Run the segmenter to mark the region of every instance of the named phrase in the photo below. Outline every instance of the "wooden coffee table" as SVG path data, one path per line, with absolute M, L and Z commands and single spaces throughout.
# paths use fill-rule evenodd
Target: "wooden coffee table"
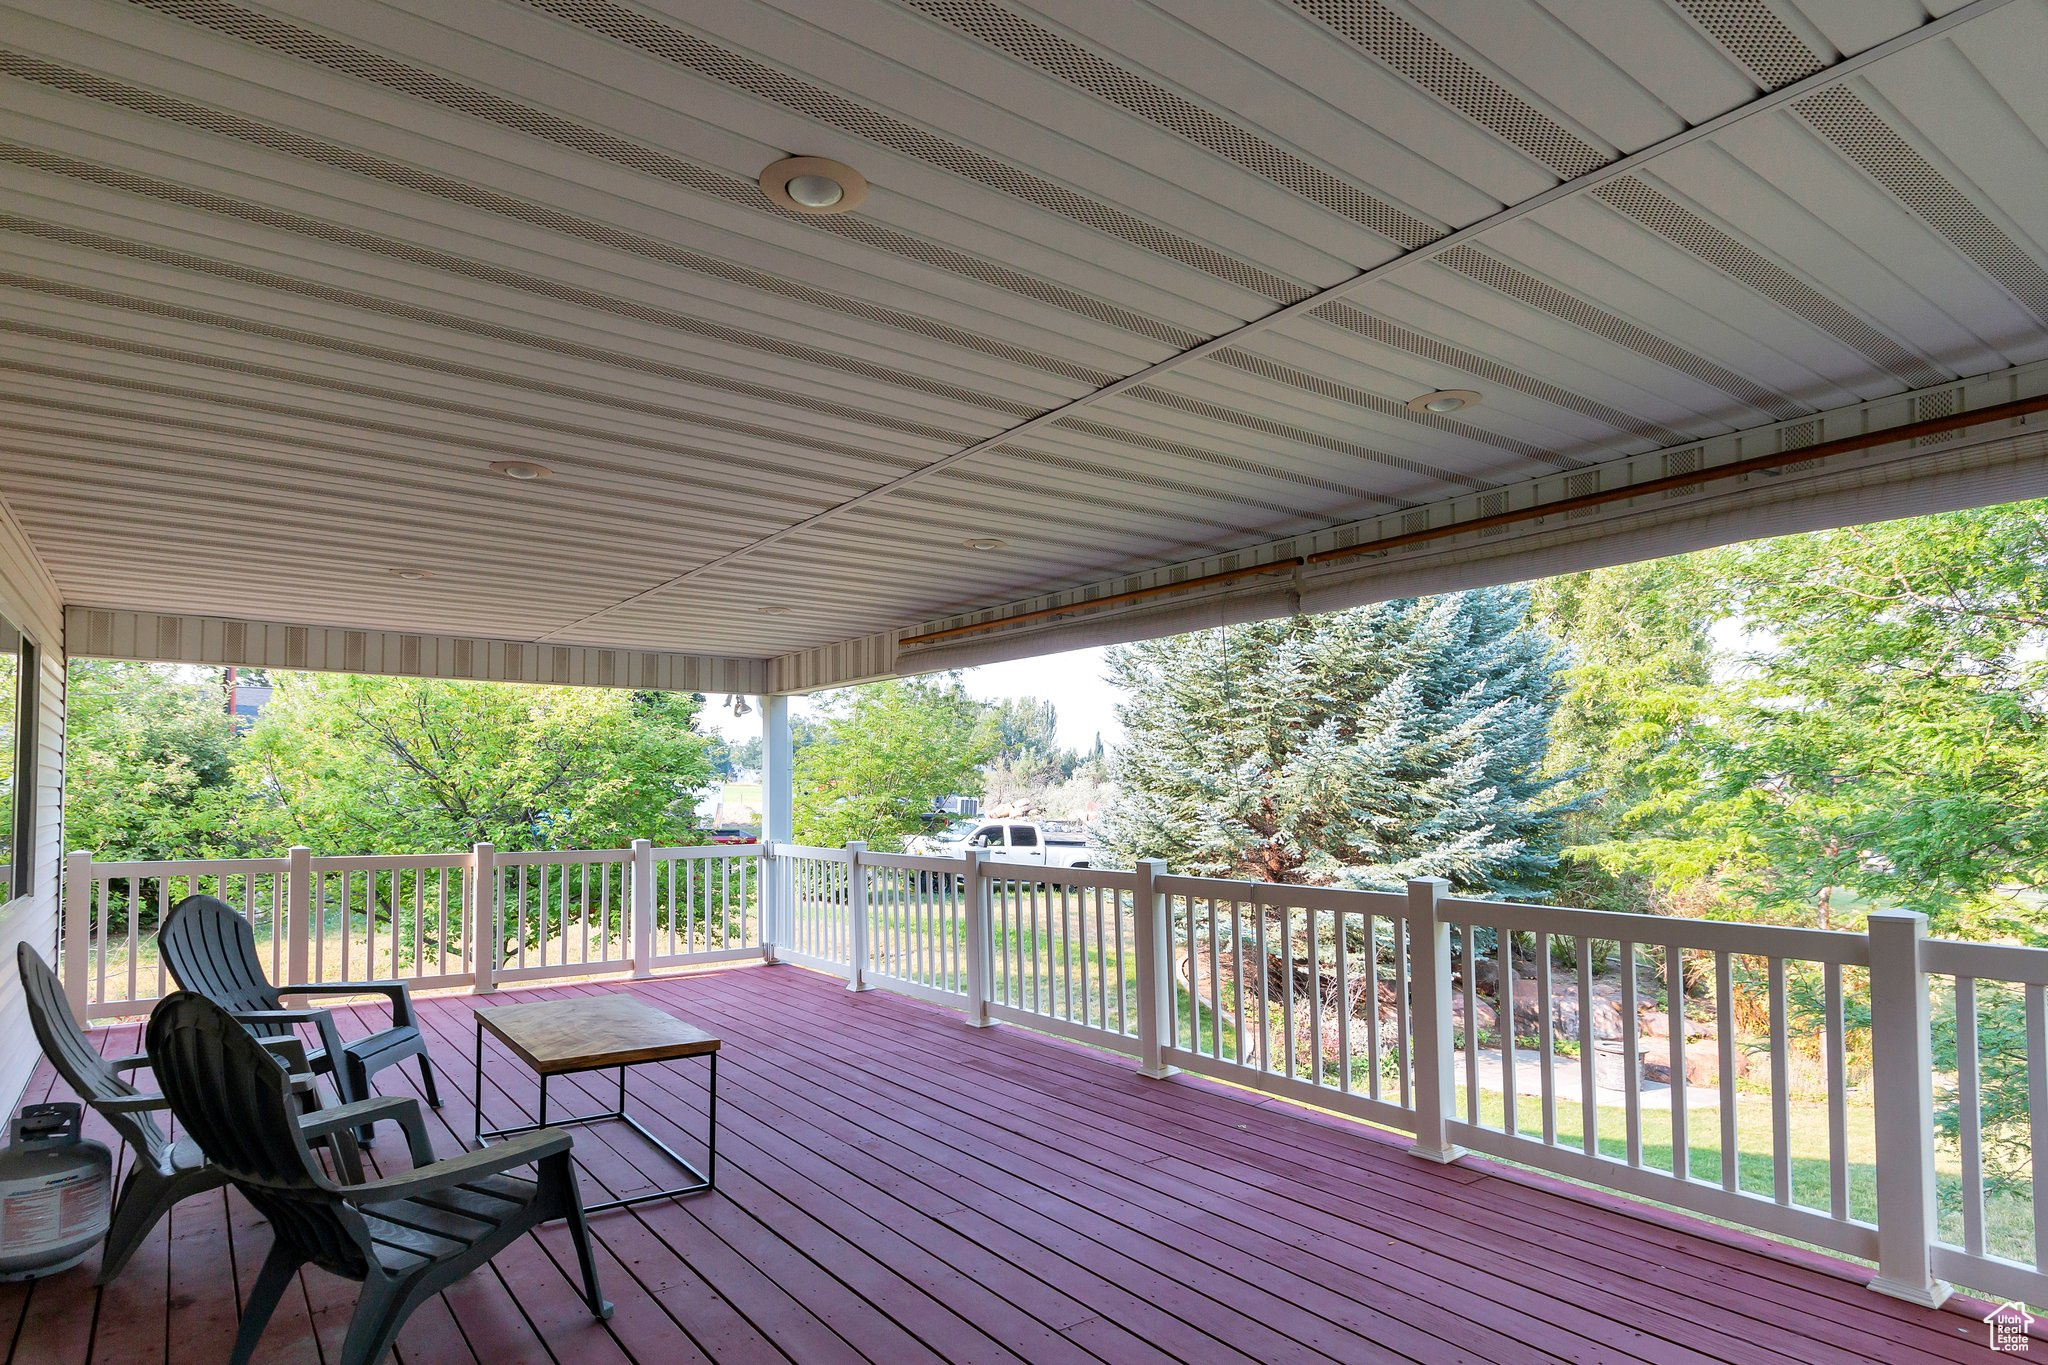
M 489 1140 L 550 1127 L 548 1086 L 550 1077 L 617 1069 L 619 1098 L 613 1110 L 555 1120 L 553 1126 L 617 1120 L 630 1126 L 693 1177 L 692 1183 L 586 1205 L 587 1213 L 715 1189 L 718 1037 L 630 996 L 617 994 L 475 1009 L 477 1031 L 473 1094 L 477 1099 L 475 1137 L 479 1148 Z M 701 1171 L 651 1132 L 626 1109 L 626 1072 L 630 1066 L 701 1056 L 709 1059 L 709 1093 L 706 1167 Z M 540 1086 L 539 1123 L 488 1129 L 481 1125 L 484 1031 L 488 1030 L 535 1072 Z

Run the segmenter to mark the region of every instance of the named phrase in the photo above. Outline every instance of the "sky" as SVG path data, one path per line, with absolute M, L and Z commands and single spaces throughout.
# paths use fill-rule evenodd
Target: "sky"
M 1113 710 L 1120 693 L 1104 680 L 1103 648 L 1098 647 L 962 670 L 962 679 L 970 694 L 982 700 L 1034 697 L 1051 701 L 1056 708 L 1061 746 L 1085 752 L 1092 749 L 1097 733 L 1113 749 L 1124 736 Z M 1710 634 L 1716 653 L 1715 672 L 1718 680 L 1729 681 L 1745 672 L 1741 656 L 1773 648 L 1774 640 L 1733 617 L 1716 622 Z M 705 727 L 742 742 L 760 734 L 758 713 L 735 719 L 721 697 L 710 697 L 703 719 Z M 792 699 L 793 715 L 805 715 L 813 704 L 807 696 Z
M 1030 696 L 1051 701 L 1057 711 L 1059 744 L 1082 752 L 1092 748 L 1098 732 L 1107 746 L 1115 746 L 1123 735 L 1113 710 L 1119 693 L 1103 680 L 1103 648 L 1092 648 L 962 670 L 962 679 L 970 695 L 987 701 Z M 735 718 L 720 696 L 708 699 L 702 722 L 706 728 L 741 742 L 760 733 L 758 713 Z M 792 714 L 804 715 L 813 703 L 809 697 L 793 698 Z

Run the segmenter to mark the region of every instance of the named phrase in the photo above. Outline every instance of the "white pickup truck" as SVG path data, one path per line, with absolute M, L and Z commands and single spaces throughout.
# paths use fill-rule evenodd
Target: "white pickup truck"
M 1050 830 L 1035 821 L 971 817 L 957 820 L 933 834 L 914 837 L 906 841 L 906 851 L 920 856 L 961 857 L 968 848 L 984 849 L 992 859 L 1057 867 L 1090 868 L 1094 852 L 1084 834 Z

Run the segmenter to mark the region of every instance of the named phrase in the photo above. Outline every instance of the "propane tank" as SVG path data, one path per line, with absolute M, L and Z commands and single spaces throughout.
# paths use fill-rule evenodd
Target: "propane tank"
M 0 1153 L 0 1280 L 19 1280 L 52 1274 L 75 1266 L 105 1235 L 109 1225 L 112 1154 L 106 1145 L 82 1138 L 83 1107 L 76 1103 L 48 1103 L 25 1106 L 11 1125 L 11 1141 Z

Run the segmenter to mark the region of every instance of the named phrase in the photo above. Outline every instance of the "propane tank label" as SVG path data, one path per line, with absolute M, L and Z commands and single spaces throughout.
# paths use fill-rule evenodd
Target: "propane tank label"
M 55 1180 L 35 1189 L 9 1193 L 0 1199 L 0 1253 L 23 1251 L 64 1239 L 97 1223 L 102 1215 L 106 1185 L 103 1174 L 87 1171 Z
M 103 1178 L 96 1175 L 64 1184 L 59 1191 L 59 1212 L 60 1236 L 90 1228 L 103 1217 L 106 1187 Z

